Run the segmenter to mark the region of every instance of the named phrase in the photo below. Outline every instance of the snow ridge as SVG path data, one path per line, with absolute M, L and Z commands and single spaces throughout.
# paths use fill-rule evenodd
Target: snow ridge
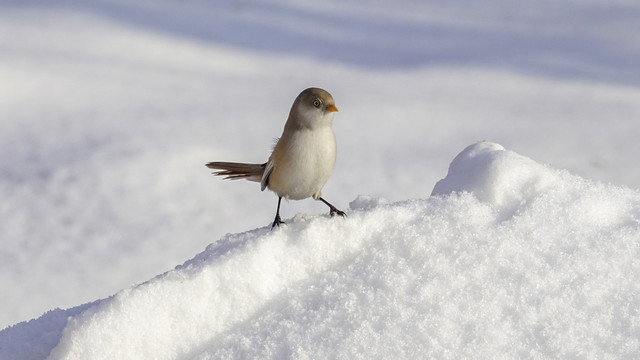
M 593 182 L 544 166 L 493 143 L 481 142 L 468 147 L 455 158 L 446 177 L 436 184 L 431 197 L 394 203 L 362 196 L 352 202 L 348 219 L 298 215 L 280 230 L 270 231 L 267 227 L 224 237 L 186 263 L 147 282 L 122 291 L 109 298 L 66 311 L 69 318 L 61 334 L 60 310 L 41 318 L 0 331 L 0 359 L 40 359 L 51 350 L 50 359 L 154 358 L 159 359 L 278 358 L 387 358 L 604 357 L 631 358 L 640 355 L 640 290 L 636 280 L 640 274 L 636 260 L 640 254 L 640 195 L 637 191 Z

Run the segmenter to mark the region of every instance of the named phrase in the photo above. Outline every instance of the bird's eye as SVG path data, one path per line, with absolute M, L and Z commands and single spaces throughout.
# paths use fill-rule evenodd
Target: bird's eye
M 321 105 L 321 101 L 316 99 L 313 103 L 314 106 L 316 107 L 320 107 Z

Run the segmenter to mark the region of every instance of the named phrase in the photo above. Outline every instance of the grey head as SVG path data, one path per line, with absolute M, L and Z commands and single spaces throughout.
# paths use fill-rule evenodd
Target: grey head
M 321 126 L 331 126 L 333 121 L 333 113 L 338 111 L 333 98 L 331 94 L 324 89 L 311 87 L 301 92 L 295 100 L 292 106 L 287 122 L 286 127 L 291 128 L 308 128 L 312 129 Z

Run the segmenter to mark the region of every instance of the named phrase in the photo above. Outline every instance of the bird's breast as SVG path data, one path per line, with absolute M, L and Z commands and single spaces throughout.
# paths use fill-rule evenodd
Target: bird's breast
M 330 176 L 335 164 L 337 150 L 335 136 L 331 127 L 309 130 L 298 130 L 290 134 L 284 134 L 274 149 L 272 156 L 274 167 L 269 179 L 269 188 L 280 196 L 295 200 L 307 198 L 319 193 Z

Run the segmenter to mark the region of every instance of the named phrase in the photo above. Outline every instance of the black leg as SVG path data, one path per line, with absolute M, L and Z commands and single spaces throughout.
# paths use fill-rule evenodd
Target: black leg
M 280 224 L 284 224 L 284 223 L 281 219 L 279 213 L 281 202 L 282 197 L 279 197 L 278 202 L 277 210 L 276 215 L 274 221 L 272 225 L 272 229 L 277 225 L 279 228 Z
M 329 206 L 330 210 L 330 216 L 339 215 L 343 217 L 347 216 L 346 215 L 346 213 L 340 210 L 339 210 L 334 206 L 325 200 L 321 197 L 318 199 L 320 200 L 328 206 Z

